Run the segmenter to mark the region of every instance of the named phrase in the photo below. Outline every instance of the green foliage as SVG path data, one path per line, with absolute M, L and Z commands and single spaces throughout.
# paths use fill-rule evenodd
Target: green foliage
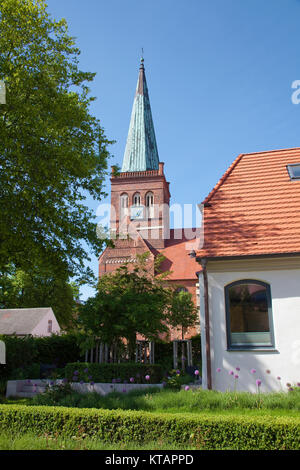
M 173 367 L 173 343 L 171 342 L 159 341 L 155 343 L 155 363 L 160 364 L 167 370 L 171 370 Z M 201 335 L 197 335 L 191 338 L 192 343 L 193 363 L 197 365 L 201 373 Z
M 25 433 L 34 429 L 36 435 L 58 432 L 61 437 L 70 437 L 85 434 L 90 437 L 94 437 L 107 442 L 143 442 L 160 440 L 168 436 L 169 441 L 178 444 L 194 446 L 198 449 L 215 450 L 229 449 L 234 450 L 295 450 L 300 448 L 300 417 L 282 417 L 278 418 L 263 416 L 250 417 L 246 416 L 230 416 L 194 415 L 151 413 L 136 411 L 81 409 L 57 407 L 13 405 L 0 405 L 0 432 L 9 432 L 13 435 L 19 433 Z
M 34 379 L 39 379 L 40 377 L 40 364 L 38 364 L 32 363 L 34 364 L 27 365 L 26 367 L 22 367 L 15 369 L 14 368 L 13 374 L 14 380 Z
M 69 393 L 62 397 L 57 398 L 55 402 L 53 402 L 52 398 L 48 393 L 38 394 L 33 398 L 29 404 L 35 406 L 39 405 L 83 408 L 112 409 L 135 410 L 143 409 L 147 411 L 147 404 L 150 412 L 152 409 L 151 403 L 153 394 L 159 392 L 159 388 L 149 386 L 149 388 L 141 390 L 134 390 L 126 393 L 114 391 L 114 385 L 112 385 L 112 392 L 107 395 L 103 396 L 96 392 L 80 393 L 73 390 Z
M 37 373 L 37 368 L 42 364 L 54 365 L 57 367 L 64 367 L 66 363 L 71 361 L 80 360 L 81 354 L 78 344 L 78 335 L 74 334 L 60 335 L 62 336 L 54 335 L 47 337 L 30 337 L 0 336 L 0 339 L 6 343 L 6 365 L 2 365 L 0 369 L 0 378 L 4 379 L 39 378 L 43 378 L 42 376 L 36 377 Z M 34 373 L 35 377 L 31 376 L 30 373 Z
M 199 334 L 190 338 L 192 342 L 192 346 L 193 358 L 194 363 L 201 363 L 202 358 L 201 343 L 201 335 Z
M 48 385 L 47 384 L 45 392 L 42 394 L 37 395 L 33 398 L 38 402 L 39 399 L 42 402 L 39 404 L 55 405 L 55 406 L 62 400 L 66 397 L 72 394 L 72 391 L 71 386 L 68 382 L 64 382 L 60 384 L 50 385 L 52 386 Z
M 0 378 L 0 404 L 1 402 L 1 397 L 5 395 L 6 391 L 6 384 L 7 386 L 6 380 L 1 380 Z
M 53 335 L 49 337 L 45 337 L 35 338 L 36 344 L 37 346 L 39 362 L 43 364 L 53 364 L 60 368 L 64 367 L 67 363 L 75 361 L 81 359 L 82 355 L 78 344 L 82 335 L 74 333 L 71 333 L 63 335 Z
M 114 363 L 110 364 L 86 363 L 71 363 L 66 365 L 65 370 L 65 375 L 68 380 L 73 381 L 73 377 L 77 377 L 77 381 L 91 382 L 91 380 L 96 383 L 110 383 L 114 380 L 119 379 L 120 382 L 129 381 L 132 376 L 135 380 L 135 383 L 160 383 L 163 376 L 163 368 L 159 365 L 131 363 Z M 150 376 L 150 380 L 148 382 L 145 378 L 146 374 Z
M 110 409 L 137 410 L 158 413 L 173 413 L 196 414 L 201 415 L 206 413 L 225 415 L 231 414 L 245 416 L 299 416 L 300 406 L 300 390 L 295 388 L 292 392 L 282 393 L 255 394 L 243 392 L 228 392 L 224 393 L 199 389 L 186 391 L 182 390 L 178 392 L 169 388 L 149 388 L 142 390 L 135 390 L 125 393 L 116 393 L 112 385 L 112 393 L 102 396 L 94 392 L 83 394 L 73 391 L 66 397 L 58 401 L 54 406 L 87 407 Z M 48 401 L 42 398 L 46 395 L 40 394 L 29 400 L 26 404 L 40 404 L 49 405 Z M 18 403 L 23 404 L 25 399 L 19 399 Z M 6 403 L 15 403 L 9 399 Z
M 190 383 L 192 381 L 191 376 L 183 373 L 182 371 L 178 370 L 171 370 L 168 377 L 166 381 L 166 388 L 169 388 L 175 390 L 180 390 L 182 385 Z
M 25 434 L 14 434 L 13 436 L 6 432 L 0 434 L 0 446 L 1 450 L 86 450 L 110 450 L 114 451 L 135 450 L 150 450 L 154 449 L 159 450 L 182 450 L 182 447 L 173 443 L 169 443 L 167 437 L 163 440 L 152 442 L 150 441 L 143 445 L 132 442 L 119 442 L 117 443 L 103 442 L 95 437 L 89 437 L 84 433 L 78 433 L 77 435 L 70 438 L 60 437 L 59 432 L 51 433 L 46 433 L 42 436 L 36 436 L 33 431 Z M 193 449 L 193 447 L 185 446 L 185 449 Z
M 6 273 L 0 277 L 0 308 L 24 308 L 47 307 L 51 306 L 61 327 L 64 328 L 69 328 L 73 325 L 76 314 L 77 307 L 76 300 L 78 297 L 78 286 L 74 283 L 68 283 L 65 275 L 53 275 L 40 266 L 34 265 L 26 272 L 11 265 Z
M 13 374 L 15 370 L 16 370 L 22 367 L 26 367 L 36 362 L 37 357 L 36 350 L 34 342 L 34 338 L 30 337 L 24 337 L 24 338 L 12 336 L 1 336 L 0 339 L 5 342 L 6 348 L 6 364 L 0 367 L 0 377 L 4 379 L 5 378 L 14 378 Z
M 0 63 L 1 77 L 6 83 L 6 104 L 0 107 L 0 210 L 1 214 L 0 235 L 0 272 L 5 273 L 7 265 L 12 264 L 28 273 L 33 265 L 41 263 L 48 272 L 59 277 L 76 275 L 85 279 L 93 277 L 91 271 L 84 266 L 89 253 L 85 246 L 98 255 L 103 246 L 103 241 L 97 238 L 95 216 L 85 203 L 87 194 L 98 200 L 104 195 L 103 188 L 109 154 L 107 148 L 110 143 L 106 138 L 98 120 L 90 112 L 90 106 L 94 98 L 89 96 L 87 84 L 93 81 L 95 74 L 81 71 L 78 66 L 80 53 L 73 38 L 69 36 L 65 19 L 56 21 L 48 14 L 45 0 L 1 0 L 0 21 Z
M 167 319 L 169 325 L 175 328 L 180 326 L 182 333 L 182 339 L 184 339 L 184 335 L 187 328 L 194 326 L 199 322 L 199 309 L 195 305 L 193 301 L 191 293 L 181 289 L 177 285 L 177 287 L 170 290 L 170 299 L 169 310 L 168 314 Z
M 150 340 L 156 339 L 160 333 L 167 332 L 166 319 L 166 310 L 169 292 L 164 286 L 160 278 L 156 278 L 150 271 L 146 260 L 148 253 L 141 256 L 133 269 L 129 264 L 122 266 L 115 271 L 100 278 L 96 296 L 87 300 L 80 308 L 80 320 L 87 336 L 99 338 L 103 343 L 112 344 L 122 338 L 126 338 L 131 358 L 134 356 L 136 344 L 136 335 L 140 334 Z

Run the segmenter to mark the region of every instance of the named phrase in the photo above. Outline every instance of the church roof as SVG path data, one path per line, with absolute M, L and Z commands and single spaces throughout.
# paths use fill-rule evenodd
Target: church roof
M 147 85 L 144 66 L 144 60 L 142 57 L 139 71 L 139 75 L 137 85 L 132 111 L 129 129 L 122 167 L 122 172 L 134 172 L 152 170 L 158 170 L 159 166 L 159 159 L 155 134 Z
M 170 229 L 170 237 L 166 241 L 166 245 L 163 249 L 156 250 L 166 257 L 160 266 L 161 272 L 170 271 L 170 274 L 168 280 L 172 281 L 189 280 L 197 280 L 197 271 L 201 270 L 200 266 L 195 265 L 195 260 L 188 255 L 191 252 L 196 241 L 199 236 L 199 229 L 193 228 L 189 229 Z M 193 233 L 196 238 L 192 238 L 191 233 Z

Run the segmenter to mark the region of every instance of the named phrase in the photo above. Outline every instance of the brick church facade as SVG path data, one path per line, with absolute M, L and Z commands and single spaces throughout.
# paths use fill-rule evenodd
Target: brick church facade
M 170 229 L 169 213 L 170 203 L 170 185 L 165 176 L 164 163 L 159 161 L 158 153 L 143 60 L 141 59 L 137 86 L 132 111 L 122 168 L 119 173 L 112 167 L 111 182 L 111 205 L 110 228 L 114 241 L 114 247 L 107 247 L 99 258 L 99 277 L 112 272 L 125 263 L 134 263 L 138 254 L 148 253 L 147 262 L 150 270 L 154 270 L 154 259 L 159 254 L 164 254 L 164 260 L 159 268 L 164 271 L 170 271 L 168 282 L 185 289 L 191 293 L 195 304 L 199 306 L 197 267 L 194 259 L 189 256 L 191 249 L 191 241 L 184 235 L 186 231 L 179 229 Z M 199 325 L 188 330 L 185 336 L 187 338 L 199 333 Z M 174 330 L 170 332 L 170 339 L 180 338 L 180 331 Z

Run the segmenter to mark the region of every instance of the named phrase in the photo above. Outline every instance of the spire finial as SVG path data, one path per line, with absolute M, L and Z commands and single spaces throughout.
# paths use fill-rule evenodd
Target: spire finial
M 141 55 L 140 64 L 140 68 L 143 68 L 144 66 L 144 50 L 142 47 L 141 52 L 142 52 Z

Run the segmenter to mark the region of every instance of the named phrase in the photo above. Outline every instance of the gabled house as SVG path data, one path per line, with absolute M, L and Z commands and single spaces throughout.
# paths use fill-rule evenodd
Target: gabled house
M 53 334 L 59 334 L 61 330 L 53 311 L 51 307 L 47 308 L 28 308 L 6 309 L 0 309 L 0 335 L 14 335 L 22 337 L 30 335 L 33 336 L 49 336 Z
M 258 386 L 261 391 L 287 389 L 287 383 L 292 385 L 300 381 L 300 148 L 287 149 L 239 155 L 211 192 L 203 202 L 203 245 L 196 253 L 196 260 L 199 264 L 200 308 L 203 361 L 203 387 L 224 391 L 236 387 L 240 390 L 255 391 Z

